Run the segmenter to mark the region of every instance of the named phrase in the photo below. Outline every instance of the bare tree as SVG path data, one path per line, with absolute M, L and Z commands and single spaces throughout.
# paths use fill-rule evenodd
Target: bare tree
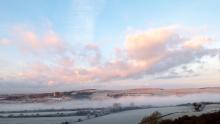
M 205 104 L 199 103 L 194 103 L 192 104 L 194 111 L 198 112 L 203 111 L 204 107 L 205 109 Z

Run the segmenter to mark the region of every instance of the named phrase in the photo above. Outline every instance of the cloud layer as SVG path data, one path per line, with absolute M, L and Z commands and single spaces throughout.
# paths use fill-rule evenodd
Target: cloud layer
M 47 60 L 37 61 L 33 61 L 31 65 L 26 65 L 24 70 L 20 72 L 16 75 L 19 80 L 46 84 L 50 86 L 62 83 L 103 82 L 108 82 L 114 80 L 138 79 L 147 76 L 169 71 L 171 69 L 175 68 L 198 61 L 205 56 L 214 56 L 219 55 L 219 49 L 206 48 L 206 45 L 214 42 L 214 38 L 208 36 L 204 36 L 200 34 L 186 35 L 181 34 L 189 34 L 188 32 L 184 32 L 183 27 L 173 26 L 168 26 L 164 27 L 155 28 L 143 31 L 138 31 L 131 34 L 127 34 L 124 44 L 121 48 L 118 48 L 114 59 L 103 59 L 102 56 L 101 49 L 105 49 L 93 44 L 89 44 L 80 48 L 70 46 L 65 42 L 51 29 L 41 34 L 35 32 L 24 28 L 17 29 L 17 33 L 12 36 L 17 40 L 9 44 L 16 46 L 21 52 L 25 52 L 25 55 L 34 55 L 40 58 L 43 56 L 47 56 Z M 13 39 L 9 39 L 10 42 Z M 9 40 L 3 40 L 4 42 Z

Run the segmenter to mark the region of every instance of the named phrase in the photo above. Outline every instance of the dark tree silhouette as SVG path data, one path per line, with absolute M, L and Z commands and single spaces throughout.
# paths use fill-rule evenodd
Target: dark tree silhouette
M 198 112 L 203 110 L 205 107 L 205 105 L 201 103 L 194 103 L 192 104 L 194 111 Z

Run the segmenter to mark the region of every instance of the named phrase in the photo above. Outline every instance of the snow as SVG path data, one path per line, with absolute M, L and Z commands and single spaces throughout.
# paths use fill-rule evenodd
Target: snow
M 52 117 L 48 117 L 32 118 L 0 118 L 0 124 L 25 124 L 29 123 L 34 124 L 62 124 L 60 123 L 66 121 L 70 122 L 74 122 L 78 120 L 78 119 L 82 119 L 86 117 L 82 116 L 75 116 L 73 117 L 55 117 L 57 118 Z
M 167 116 L 162 119 L 168 119 L 166 118 L 172 119 L 185 115 L 201 115 L 202 113 L 213 112 L 219 110 L 220 110 L 220 105 L 207 105 L 203 112 L 193 112 L 191 106 L 181 106 L 169 107 L 151 108 L 147 109 L 143 109 L 128 111 L 121 112 L 108 115 L 100 117 L 95 118 L 78 123 L 79 124 L 137 124 L 143 117 L 148 116 L 154 112 L 154 111 L 158 111 L 163 115 L 164 115 L 175 112 L 183 112 Z M 84 116 L 74 116 L 72 117 L 54 117 L 34 118 L 0 118 L 0 124 L 23 124 L 29 122 L 30 122 L 33 124 L 59 124 L 64 121 L 72 122 L 77 121 L 80 117 L 80 119 L 87 118 Z
M 176 114 L 169 116 L 163 119 L 169 118 L 169 119 L 173 118 L 180 117 L 186 114 L 193 115 L 200 115 L 204 113 L 211 112 L 213 112 L 213 110 L 220 110 L 220 105 L 208 105 L 203 112 L 193 112 L 191 106 L 181 106 L 173 107 L 155 108 L 147 109 L 128 111 L 122 112 L 120 113 L 112 114 L 98 118 L 93 119 L 82 122 L 79 124 L 138 124 L 138 122 L 140 122 L 143 117 L 148 116 L 154 112 L 154 111 L 158 111 L 163 115 L 164 115 L 175 112 L 185 112 L 187 113 Z

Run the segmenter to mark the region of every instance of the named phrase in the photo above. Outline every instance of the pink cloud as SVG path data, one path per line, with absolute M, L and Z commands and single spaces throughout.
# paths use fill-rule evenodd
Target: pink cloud
M 20 75 L 23 79 L 36 80 L 43 82 L 46 82 L 49 86 L 53 85 L 57 83 L 71 83 L 94 82 L 106 82 L 114 80 L 122 80 L 132 78 L 140 78 L 147 75 L 157 74 L 182 65 L 194 62 L 196 60 L 200 59 L 204 56 L 213 56 L 219 54 L 219 49 L 210 49 L 203 47 L 211 41 L 212 37 L 201 37 L 201 34 L 190 36 L 185 36 L 183 37 L 179 31 L 181 28 L 173 26 L 167 26 L 169 27 L 164 27 L 152 29 L 145 31 L 140 31 L 134 34 L 127 35 L 126 37 L 125 46 L 116 49 L 116 54 L 114 59 L 106 60 L 102 60 L 101 53 L 101 48 L 94 44 L 90 44 L 86 45 L 80 53 L 83 53 L 84 59 L 77 58 L 82 55 L 67 55 L 62 52 L 59 53 L 59 57 L 55 60 L 51 60 L 53 64 L 43 63 L 45 62 L 28 67 L 28 69 L 20 73 Z M 24 30 L 24 32 L 22 29 L 20 37 L 24 41 L 20 41 L 30 49 L 27 50 L 33 50 L 39 52 L 46 50 L 51 49 L 59 51 L 64 47 L 66 52 L 71 51 L 72 48 L 67 47 L 53 31 L 50 31 L 42 37 L 38 36 L 36 33 Z
M 189 48 L 196 49 L 200 48 L 209 43 L 213 41 L 213 39 L 209 37 L 199 36 L 201 37 L 195 37 L 185 42 L 184 42 L 183 46 Z
M 141 60 L 145 60 L 152 59 L 152 57 L 156 56 L 160 56 L 165 50 L 166 52 L 166 45 L 170 40 L 171 42 L 172 38 L 176 36 L 175 28 L 171 26 L 172 27 L 165 27 L 153 29 L 143 32 L 139 32 L 135 34 L 131 35 L 128 35 L 127 38 L 125 45 L 127 51 L 129 56 L 134 59 Z
M 21 27 L 17 27 L 16 29 L 15 27 L 15 31 L 14 35 L 15 39 L 19 41 L 18 43 L 17 41 L 17 47 L 23 51 L 27 53 L 33 53 L 38 54 L 50 52 L 60 52 L 64 50 L 64 43 L 61 39 L 52 29 L 48 29 L 43 35 L 41 35 L 32 30 L 26 29 L 28 28 Z
M 84 60 L 87 61 L 92 65 L 96 65 L 100 63 L 101 59 L 101 55 L 100 48 L 95 44 L 87 44 L 84 49 L 83 51 L 84 55 Z
M 4 45 L 3 46 L 11 44 L 9 43 L 11 42 L 7 39 L 3 38 L 1 39 L 0 40 L 0 45 Z

